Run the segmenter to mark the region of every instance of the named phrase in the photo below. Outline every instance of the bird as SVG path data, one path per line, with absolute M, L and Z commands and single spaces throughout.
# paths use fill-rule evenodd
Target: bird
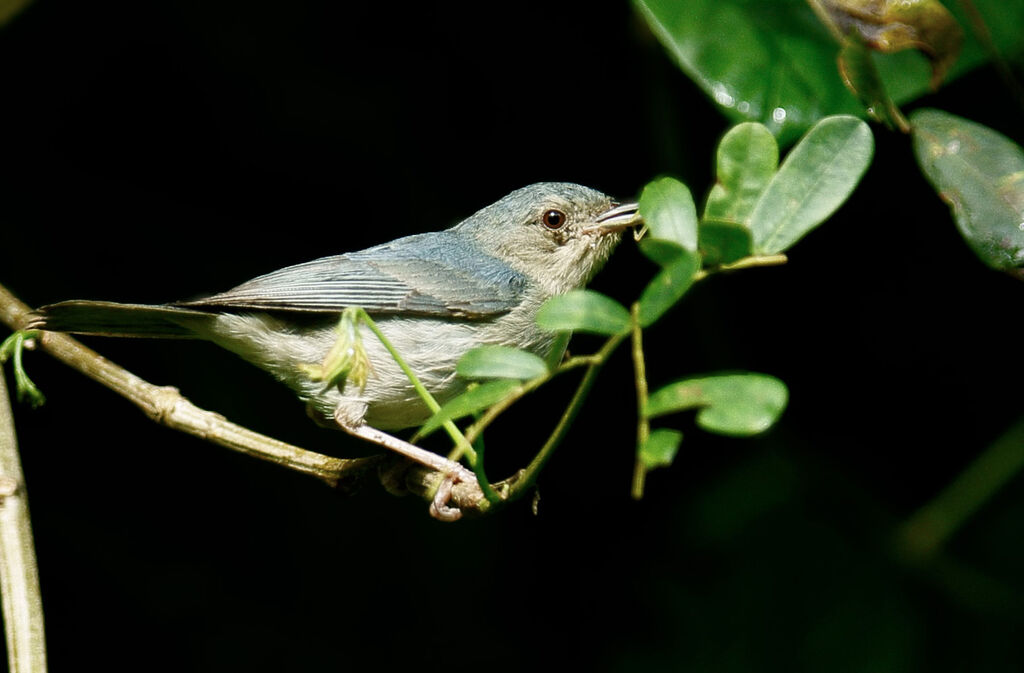
M 517 189 L 450 228 L 404 237 L 359 251 L 328 256 L 271 272 L 209 297 L 161 304 L 130 304 L 73 299 L 37 308 L 25 328 L 102 336 L 205 339 L 244 358 L 292 388 L 316 419 L 398 452 L 436 469 L 450 468 L 450 461 L 388 433 L 421 424 L 432 414 L 392 355 L 364 324 L 358 327 L 369 365 L 361 386 L 345 380 L 334 382 L 311 374 L 339 342 L 338 317 L 355 306 L 365 310 L 439 404 L 462 392 L 468 384 L 456 373 L 456 364 L 467 351 L 483 345 L 511 346 L 546 357 L 555 343 L 555 334 L 538 328 L 536 312 L 548 298 L 584 287 L 604 264 L 627 229 L 640 223 L 637 203 L 619 203 L 600 191 L 568 182 L 541 182 Z

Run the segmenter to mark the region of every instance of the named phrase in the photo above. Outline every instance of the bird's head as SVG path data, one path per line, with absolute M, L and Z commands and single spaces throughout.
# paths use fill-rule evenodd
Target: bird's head
M 584 286 L 602 266 L 621 238 L 622 231 L 640 223 L 636 203 L 619 204 L 603 193 L 576 184 L 546 182 L 531 185 L 515 191 L 473 215 L 458 227 L 459 232 L 471 236 L 480 247 L 489 254 L 500 259 L 541 285 L 551 294 L 558 294 Z

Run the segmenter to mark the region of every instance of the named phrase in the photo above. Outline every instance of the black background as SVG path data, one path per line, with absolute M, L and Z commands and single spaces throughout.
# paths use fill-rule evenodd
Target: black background
M 876 159 L 858 192 L 833 220 L 795 247 L 787 267 L 742 272 L 703 283 L 646 337 L 652 386 L 692 373 L 743 368 L 775 374 L 790 385 L 791 404 L 778 428 L 759 440 L 725 440 L 702 433 L 687 416 L 668 420 L 687 435 L 674 467 L 651 474 L 643 502 L 629 499 L 636 414 L 629 358 L 621 351 L 603 374 L 594 396 L 542 478 L 539 516 L 523 502 L 487 519 L 445 525 L 429 519 L 422 501 L 392 498 L 373 485 L 349 498 L 316 482 L 154 425 L 128 403 L 42 355 L 29 356 L 28 369 L 50 400 L 40 411 L 16 408 L 39 556 L 52 671 L 93 663 L 107 670 L 312 671 L 382 667 L 519 669 L 570 660 L 583 670 L 834 671 L 1012 670 L 1020 666 L 1021 480 L 1015 480 L 959 534 L 938 562 L 917 568 L 893 552 L 892 531 L 1019 418 L 1020 283 L 983 268 L 959 237 L 946 209 L 918 175 L 907 138 L 876 128 Z M 627 199 L 658 173 L 677 175 L 701 198 L 713 178 L 713 149 L 728 123 L 672 64 L 627 3 L 539 3 L 426 7 L 318 2 L 39 2 L 1 31 L 0 281 L 32 306 L 74 297 L 157 303 L 217 291 L 274 268 L 452 224 L 518 186 L 541 180 L 573 180 Z M 313 426 L 290 393 L 261 372 L 205 343 L 90 340 L 88 344 L 152 382 L 177 386 L 195 402 L 246 426 L 334 456 L 365 455 L 368 446 Z M 572 389 L 562 383 L 522 405 L 489 435 L 488 471 L 498 477 L 522 466 L 553 424 Z M 979 70 L 923 102 L 993 126 L 1021 142 L 1020 114 L 991 70 Z M 628 303 L 655 271 L 627 241 L 593 286 Z M 572 348 L 581 353 L 599 343 L 581 338 Z

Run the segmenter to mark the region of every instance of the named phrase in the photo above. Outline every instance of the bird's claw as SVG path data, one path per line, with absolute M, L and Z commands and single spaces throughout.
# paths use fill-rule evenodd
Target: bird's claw
M 462 513 L 461 509 L 449 505 L 455 484 L 461 481 L 460 475 L 450 473 L 443 476 L 432 501 L 429 508 L 430 515 L 436 519 L 446 522 L 453 522 L 458 520 L 462 517 Z
M 459 520 L 463 515 L 463 510 L 458 506 L 450 505 L 453 499 L 464 505 L 468 503 L 477 503 L 483 501 L 484 497 L 474 473 L 460 466 L 458 471 L 444 473 L 436 490 L 429 509 L 431 516 L 441 521 L 450 522 Z M 456 495 L 456 487 L 459 487 L 459 491 Z M 470 505 L 471 510 L 474 505 Z

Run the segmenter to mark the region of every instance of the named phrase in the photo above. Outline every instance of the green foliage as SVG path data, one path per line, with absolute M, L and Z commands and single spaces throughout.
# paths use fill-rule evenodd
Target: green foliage
M 995 269 L 1020 274 L 1024 265 L 1024 150 L 1006 137 L 986 127 L 938 110 L 922 109 L 911 115 L 915 156 L 923 172 L 944 201 L 950 205 L 958 228 L 972 249 L 984 263 Z
M 471 387 L 464 393 L 444 404 L 422 427 L 420 431 L 420 436 L 426 436 L 438 429 L 447 421 L 470 415 L 487 408 L 503 400 L 520 388 L 520 382 L 510 379 L 497 379 Z
M 647 471 L 673 463 L 684 434 L 673 428 L 650 428 L 651 420 L 695 409 L 697 426 L 720 435 L 749 438 L 774 426 L 789 402 L 786 384 L 771 375 L 744 372 L 685 377 L 648 394 L 642 334 L 684 297 L 693 284 L 715 272 L 784 262 L 784 253 L 843 205 L 862 178 L 874 155 L 874 138 L 867 124 L 853 115 L 866 115 L 904 131 L 910 127 L 896 104 L 921 94 L 929 84 L 928 64 L 912 51 L 923 51 L 931 65 L 931 85 L 980 61 L 980 47 L 969 40 L 958 62 L 963 31 L 938 0 L 882 4 L 853 0 L 781 0 L 775 3 L 752 3 L 739 0 L 638 0 L 639 10 L 682 68 L 734 118 L 757 120 L 741 122 L 724 134 L 716 154 L 717 179 L 707 195 L 701 216 L 688 187 L 672 177 L 658 177 L 643 188 L 638 207 L 648 236 L 640 241 L 640 250 L 659 268 L 629 310 L 611 297 L 586 289 L 550 299 L 537 313 L 540 328 L 560 333 L 585 332 L 608 337 L 604 347 L 595 354 L 546 363 L 532 354 L 505 348 L 476 349 L 461 361 L 458 374 L 472 379 L 498 379 L 475 385 L 443 406 L 420 431 L 425 435 L 450 419 L 479 414 L 466 436 L 473 442 L 497 413 L 554 376 L 583 364 L 589 368 L 560 423 L 519 484 L 529 485 L 574 416 L 600 367 L 628 334 L 632 339 L 638 414 L 634 497 L 641 497 Z M 953 208 L 960 229 L 981 258 L 995 268 L 1020 272 L 1024 259 L 1024 151 L 992 130 L 940 112 L 925 110 L 912 115 L 915 151 L 924 172 Z M 1018 50 L 1024 43 L 1019 35 L 999 28 L 996 43 Z M 802 133 L 802 137 L 780 164 L 779 147 Z M 1024 0 L 1016 0 L 1002 13 L 1024 17 Z M 877 50 L 890 53 L 876 60 Z
M 782 252 L 831 215 L 848 197 L 869 165 L 873 152 L 873 137 L 867 125 L 854 117 L 840 116 L 824 119 L 814 126 L 794 148 L 762 192 L 749 217 L 755 253 L 766 254 Z
M 739 121 L 759 121 L 785 142 L 794 138 L 820 118 L 835 113 L 857 114 L 858 106 L 832 74 L 835 50 L 830 35 L 817 21 L 804 0 L 779 0 L 768 3 L 754 3 L 737 0 L 696 0 L 683 3 L 676 0 L 638 0 L 637 6 L 655 34 L 685 73 L 699 85 L 732 120 Z
M 22 355 L 26 345 L 26 341 L 39 337 L 39 332 L 34 330 L 27 331 L 16 331 L 0 343 L 0 366 L 10 359 L 13 363 L 13 372 L 15 377 L 17 400 L 22 401 L 27 401 L 34 409 L 45 403 L 45 397 L 41 391 L 28 376 L 24 368 Z
M 671 242 L 690 252 L 697 251 L 697 213 L 690 191 L 685 185 L 671 177 L 661 177 L 647 184 L 642 191 L 639 201 L 639 211 L 651 233 L 652 238 Z
M 684 379 L 659 390 L 646 399 L 640 328 L 649 326 L 685 293 L 690 284 L 683 278 L 702 262 L 691 278 L 784 252 L 833 213 L 854 190 L 871 161 L 875 147 L 870 129 L 853 115 L 865 115 L 905 132 L 911 128 L 898 106 L 997 53 L 1024 52 L 1024 0 L 959 3 L 952 13 L 938 0 L 879 3 L 866 0 L 782 0 L 767 4 L 738 0 L 636 0 L 639 11 L 679 65 L 731 118 L 754 121 L 737 125 L 724 136 L 717 151 L 717 177 L 698 225 L 699 258 L 688 261 L 680 249 L 658 239 L 643 246 L 644 253 L 663 268 L 637 304 L 634 343 L 641 411 L 634 494 L 641 495 L 645 470 L 672 462 L 682 435 L 649 429 L 648 419 L 697 407 L 697 424 L 710 431 L 742 437 L 770 428 L 785 407 L 788 395 L 784 383 L 768 375 L 742 374 Z M 926 176 L 952 208 L 960 230 L 979 257 L 991 267 L 1024 276 L 1024 153 L 1019 146 L 992 130 L 938 111 L 923 110 L 912 115 L 915 153 Z M 673 209 L 660 201 L 676 199 L 678 213 L 688 213 L 689 195 L 664 178 L 645 188 L 640 207 L 645 219 Z M 787 143 L 808 127 L 807 132 L 779 167 L 777 141 Z M 679 215 L 661 226 L 648 222 L 655 234 L 678 231 L 687 219 Z M 976 36 L 964 39 L 967 10 Z M 681 241 L 680 233 L 662 236 Z
M 717 182 L 709 192 L 704 214 L 704 221 L 719 221 L 737 224 L 748 223 L 753 210 L 778 168 L 779 150 L 775 138 L 765 126 L 759 123 L 747 122 L 736 125 L 728 131 L 719 143 L 716 160 Z
M 868 114 L 836 75 L 837 40 L 859 26 L 874 27 L 876 35 L 908 49 L 874 59 L 885 88 L 897 104 L 908 102 L 928 92 L 933 86 L 934 73 L 927 60 L 915 50 L 938 45 L 940 58 L 947 58 L 953 46 L 950 39 L 924 25 L 932 17 L 928 11 L 913 17 L 915 32 L 893 33 L 893 29 L 908 20 L 906 16 L 890 13 L 890 24 L 846 21 L 842 35 L 837 36 L 820 22 L 806 0 L 775 0 L 769 3 L 740 0 L 636 0 L 636 5 L 654 33 L 682 69 L 713 99 L 726 115 L 737 121 L 760 121 L 785 145 L 823 117 L 838 114 Z M 1007 55 L 1024 50 L 1024 3 L 1019 0 L 973 0 L 981 16 L 999 17 L 999 21 L 988 21 L 993 48 Z M 948 77 L 955 78 L 987 59 L 992 51 L 969 31 L 955 64 L 948 68 Z M 969 25 L 968 17 L 960 2 L 948 6 L 959 25 Z M 920 0 L 889 5 L 921 5 Z M 875 48 L 885 43 L 877 38 Z
M 768 375 L 745 373 L 686 378 L 668 385 L 652 393 L 647 404 L 647 417 L 652 418 L 695 408 L 699 409 L 696 420 L 698 425 L 707 431 L 730 436 L 751 436 L 765 431 L 773 425 L 786 407 L 788 396 L 787 387 L 778 379 Z
M 640 241 L 641 251 L 659 267 L 630 310 L 614 299 L 593 290 L 579 290 L 549 299 L 538 312 L 537 323 L 543 329 L 562 333 L 585 332 L 609 337 L 604 347 L 596 354 L 548 364 L 533 354 L 504 347 L 479 348 L 467 353 L 459 364 L 457 373 L 469 379 L 497 379 L 477 385 L 443 405 L 420 431 L 424 436 L 450 420 L 478 413 L 478 420 L 466 435 L 473 442 L 486 424 L 512 403 L 556 375 L 585 363 L 590 369 L 558 428 L 564 429 L 592 381 L 592 375 L 626 336 L 632 334 L 639 414 L 634 493 L 639 498 L 647 470 L 671 464 L 681 444 L 683 433 L 670 428 L 649 429 L 650 419 L 689 409 L 697 409 L 696 424 L 711 432 L 744 438 L 765 431 L 779 418 L 789 397 L 785 385 L 773 376 L 747 373 L 684 378 L 647 396 L 642 333 L 680 301 L 694 283 L 716 271 L 784 262 L 780 254 L 834 212 L 856 186 L 872 156 L 873 138 L 866 124 L 852 116 L 828 117 L 815 124 L 779 167 L 778 145 L 765 126 L 754 123 L 739 124 L 724 136 L 717 153 L 719 178 L 708 194 L 704 215 L 700 219 L 689 188 L 671 177 L 660 177 L 644 187 L 638 204 L 648 236 Z
M 677 453 L 683 437 L 682 432 L 675 430 L 662 428 L 652 431 L 638 451 L 638 458 L 644 469 L 648 470 L 658 467 L 671 465 Z
M 681 299 L 693 283 L 700 266 L 700 256 L 687 250 L 680 249 L 674 260 L 664 265 L 662 269 L 644 290 L 639 300 L 639 322 L 641 327 L 649 327 Z
M 709 264 L 734 262 L 746 254 L 770 255 L 783 252 L 833 213 L 853 191 L 870 162 L 873 151 L 873 136 L 865 123 L 849 115 L 824 118 L 814 126 L 791 151 L 778 169 L 778 150 L 774 139 L 763 125 L 749 122 L 736 126 L 723 137 L 718 150 L 718 181 L 709 194 L 701 226 L 702 249 L 710 250 Z
M 730 116 L 763 124 L 738 124 L 722 139 L 717 156 L 718 182 L 709 195 L 700 225 L 700 250 L 707 266 L 730 264 L 748 255 L 781 253 L 831 214 L 850 192 L 870 162 L 874 147 L 868 129 L 845 115 L 813 126 L 777 171 L 773 132 L 784 144 L 815 123 L 840 113 L 868 116 L 904 132 L 912 130 L 898 107 L 999 53 L 1005 56 L 1024 53 L 1024 0 L 986 0 L 947 4 L 934 0 L 879 3 L 868 0 L 781 0 L 769 4 L 736 0 L 637 0 L 636 5 L 652 30 L 682 68 Z M 973 250 L 989 266 L 1019 275 L 1024 259 L 1022 235 L 1021 154 L 1020 148 L 994 131 L 938 111 L 921 111 L 914 116 L 914 146 L 919 164 L 942 198 L 950 202 L 959 228 Z
M 700 234 L 700 251 L 706 266 L 714 267 L 733 263 L 751 255 L 753 251 L 753 243 L 750 229 L 744 224 L 711 219 L 701 221 Z
M 590 290 L 578 290 L 552 298 L 541 307 L 537 317 L 537 323 L 543 329 L 550 331 L 575 331 L 606 335 L 624 334 L 630 330 L 630 319 L 628 310 L 616 301 L 600 293 Z
M 457 367 L 457 373 L 461 376 L 471 379 L 501 378 L 525 380 L 543 376 L 548 373 L 548 367 L 542 359 L 532 353 L 511 347 L 499 346 L 486 346 L 471 350 L 462 357 Z

